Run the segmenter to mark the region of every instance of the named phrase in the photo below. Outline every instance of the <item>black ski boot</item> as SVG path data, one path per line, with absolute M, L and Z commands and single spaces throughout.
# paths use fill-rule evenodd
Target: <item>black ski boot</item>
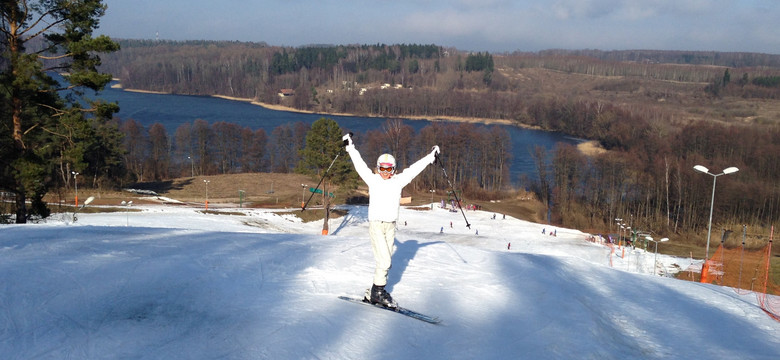
M 364 297 L 364 302 L 365 302 L 390 308 L 396 308 L 397 304 L 392 298 L 390 294 L 386 291 L 384 286 L 372 285 L 371 289 L 366 291 L 366 295 Z

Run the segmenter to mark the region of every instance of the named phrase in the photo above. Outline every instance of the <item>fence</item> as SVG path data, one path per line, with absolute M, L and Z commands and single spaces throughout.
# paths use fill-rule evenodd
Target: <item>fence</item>
M 770 274 L 771 268 L 770 263 L 772 256 L 772 229 L 768 244 L 759 249 L 746 249 L 744 239 L 741 247 L 728 249 L 722 242 L 710 258 L 705 261 L 701 270 L 701 275 L 698 280 L 703 283 L 709 283 L 733 288 L 739 294 L 755 293 L 759 304 L 766 313 L 776 320 L 780 321 L 780 286 L 772 280 Z M 696 274 L 692 271 L 687 271 L 678 278 L 696 280 Z

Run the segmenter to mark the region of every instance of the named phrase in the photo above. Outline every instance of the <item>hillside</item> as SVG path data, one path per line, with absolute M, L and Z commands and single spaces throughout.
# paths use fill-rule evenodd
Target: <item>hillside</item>
M 254 43 L 217 42 L 187 42 L 120 40 L 122 51 L 105 56 L 103 69 L 121 80 L 126 88 L 182 94 L 215 95 L 251 99 L 271 105 L 283 105 L 297 110 L 391 117 L 454 117 L 510 120 L 528 126 L 526 108 L 539 98 L 582 99 L 616 105 L 656 116 L 668 125 L 680 126 L 680 122 L 696 119 L 766 123 L 780 123 L 780 98 L 776 89 L 769 93 L 755 90 L 752 81 L 759 77 L 780 75 L 780 55 L 743 53 L 664 51 L 609 51 L 587 50 L 572 51 L 552 50 L 535 53 L 475 54 L 432 45 L 388 45 L 285 48 Z M 723 77 L 728 68 L 732 81 L 714 96 L 704 91 L 707 86 Z M 387 93 L 394 97 L 390 106 L 377 107 L 372 102 L 385 100 Z M 425 102 L 420 102 L 419 95 L 407 97 L 408 90 L 424 91 Z M 282 89 L 288 89 L 291 96 L 279 97 Z

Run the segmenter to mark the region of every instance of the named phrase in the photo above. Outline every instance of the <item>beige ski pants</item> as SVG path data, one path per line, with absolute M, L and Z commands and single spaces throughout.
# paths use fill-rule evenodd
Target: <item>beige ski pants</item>
M 396 222 L 369 221 L 369 234 L 376 264 L 373 285 L 384 286 L 387 284 L 388 271 L 391 267 L 391 264 L 394 247 L 395 230 Z

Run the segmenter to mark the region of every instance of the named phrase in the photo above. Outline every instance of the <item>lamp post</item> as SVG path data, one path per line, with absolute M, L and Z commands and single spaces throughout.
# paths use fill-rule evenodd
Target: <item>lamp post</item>
M 665 242 L 670 240 L 667 238 L 663 238 L 657 241 L 655 240 L 650 236 L 646 236 L 646 239 L 655 243 L 655 251 L 654 260 L 653 271 L 655 275 L 656 266 L 657 262 L 657 255 L 658 243 L 661 242 Z
M 713 176 L 713 184 L 711 200 L 711 206 L 709 218 L 707 239 L 705 257 L 705 263 L 708 259 L 711 231 L 712 219 L 714 204 L 714 199 L 716 183 L 717 177 L 723 175 L 734 173 L 740 170 L 736 167 L 729 167 L 723 170 L 723 172 L 719 174 L 714 174 L 710 173 L 708 169 L 701 165 L 694 165 L 694 170 Z
M 302 188 L 302 210 L 305 206 L 305 190 L 307 185 L 305 184 L 301 184 Z
M 620 238 L 619 232 L 620 234 L 620 223 L 622 220 L 622 218 L 615 218 L 616 224 L 616 233 L 617 231 Z
M 121 205 L 129 207 L 132 205 L 133 201 L 123 201 L 122 200 Z M 126 227 L 129 226 L 129 208 L 128 211 L 126 211 Z
M 208 183 L 211 181 L 203 179 L 204 182 L 206 187 L 206 196 L 205 205 L 205 209 L 208 210 L 208 198 L 209 200 L 208 193 Z
M 74 175 L 75 191 L 75 205 L 77 209 L 78 207 L 78 184 L 77 177 L 79 174 L 78 172 L 72 171 L 73 177 Z
M 631 227 L 629 226 L 627 227 L 626 228 L 626 236 L 627 240 L 622 244 L 627 244 L 629 239 L 631 235 Z
M 191 156 L 188 156 L 189 161 L 190 159 L 191 165 L 191 177 L 194 177 L 194 161 Z
M 627 236 L 628 230 L 628 226 L 626 223 L 622 223 L 621 229 L 620 244 L 619 242 L 620 247 L 622 247 L 624 242 L 623 237 Z

